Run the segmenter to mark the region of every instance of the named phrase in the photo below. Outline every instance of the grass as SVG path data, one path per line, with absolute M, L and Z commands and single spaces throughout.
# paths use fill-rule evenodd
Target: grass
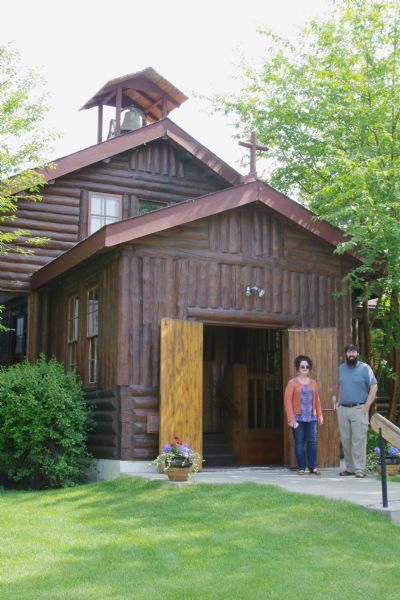
M 400 528 L 383 516 L 351 504 L 286 492 L 274 487 L 253 484 L 221 485 L 171 484 L 128 477 L 71 489 L 42 492 L 1 491 L 0 496 L 0 598 L 10 600 L 142 600 L 208 600 L 230 599 L 273 600 L 397 599 L 399 595 L 399 554 Z

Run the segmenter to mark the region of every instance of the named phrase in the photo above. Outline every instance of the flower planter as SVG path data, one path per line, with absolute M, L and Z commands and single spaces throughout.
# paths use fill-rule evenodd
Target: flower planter
M 173 441 L 165 445 L 156 459 L 150 464 L 157 468 L 159 472 L 167 474 L 170 480 L 175 481 L 185 481 L 188 479 L 190 472 L 195 472 L 199 470 L 202 462 L 201 455 L 193 451 L 193 449 L 182 441 L 175 435 Z
M 166 471 L 169 480 L 172 481 L 179 481 L 177 482 L 187 481 L 192 470 L 192 466 L 186 466 L 176 467 L 170 466 Z
M 171 458 L 168 462 L 169 466 L 172 467 L 182 468 L 183 467 L 192 467 L 193 463 L 186 457 L 182 456 L 176 456 Z
M 390 457 L 385 457 L 386 468 L 386 472 L 388 476 L 393 476 L 397 475 L 400 471 L 400 462 L 399 457 L 392 457 L 388 456 Z M 379 474 L 381 474 L 381 465 L 379 461 L 376 466 L 376 469 Z

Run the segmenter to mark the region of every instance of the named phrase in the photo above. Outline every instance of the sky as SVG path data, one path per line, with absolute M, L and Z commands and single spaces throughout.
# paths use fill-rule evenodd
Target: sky
M 20 52 L 23 65 L 39 71 L 44 76 L 50 110 L 47 114 L 45 124 L 60 131 L 62 136 L 54 145 L 51 160 L 97 143 L 97 108 L 78 111 L 105 83 L 112 79 L 152 67 L 190 98 L 181 107 L 171 112 L 169 117 L 191 135 L 241 173 L 246 172 L 239 164 L 247 150 L 239 146 L 228 119 L 220 115 L 207 115 L 207 105 L 194 95 L 235 92 L 234 67 L 241 51 L 250 60 L 256 60 L 261 51 L 261 38 L 256 32 L 257 27 L 268 27 L 287 37 L 294 37 L 301 26 L 311 18 L 322 18 L 326 13 L 329 0 L 203 0 L 196 2 L 189 0 L 176 0 L 144 2 L 121 0 L 115 3 L 98 0 L 70 0 L 64 3 L 57 0 L 20 0 L 1 4 L 0 44 L 12 42 Z

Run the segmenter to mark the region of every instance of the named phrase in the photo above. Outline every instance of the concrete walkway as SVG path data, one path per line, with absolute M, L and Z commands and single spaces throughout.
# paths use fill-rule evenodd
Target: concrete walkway
M 320 469 L 322 474 L 318 476 L 309 475 L 299 476 L 296 471 L 284 468 L 262 467 L 238 467 L 234 468 L 205 468 L 200 473 L 192 474 L 191 483 L 208 483 L 212 484 L 252 482 L 260 484 L 277 486 L 289 491 L 320 496 L 335 500 L 345 500 L 362 506 L 368 509 L 375 510 L 387 514 L 396 523 L 400 524 L 400 483 L 388 483 L 388 508 L 383 508 L 382 489 L 382 483 L 375 473 L 363 479 L 352 477 L 340 477 L 339 472 L 344 467 Z M 121 475 L 133 475 L 154 480 L 166 480 L 165 474 L 160 474 L 150 467 L 138 471 L 137 467 L 133 468 L 127 460 L 121 470 Z M 172 481 L 170 485 L 177 485 Z

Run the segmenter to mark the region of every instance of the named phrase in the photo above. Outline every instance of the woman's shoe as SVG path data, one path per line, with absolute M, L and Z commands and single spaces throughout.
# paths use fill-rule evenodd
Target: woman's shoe
M 301 469 L 300 468 L 297 472 L 298 475 L 305 475 L 305 470 Z
M 321 476 L 321 472 L 316 468 L 312 469 L 309 469 L 310 474 L 319 476 L 320 474 Z

